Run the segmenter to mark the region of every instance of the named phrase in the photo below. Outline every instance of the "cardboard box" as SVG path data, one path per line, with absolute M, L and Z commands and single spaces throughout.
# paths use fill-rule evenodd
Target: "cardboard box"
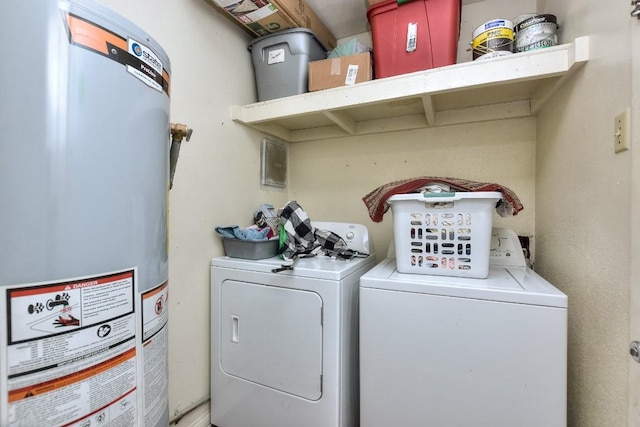
M 291 16 L 296 23 L 301 27 L 307 28 L 311 30 L 328 51 L 334 49 L 337 45 L 336 38 L 316 14 L 310 6 L 303 0 L 273 0 L 274 3 Z
M 238 2 L 238 0 L 207 0 L 213 7 L 253 36 L 262 36 L 286 29 L 302 27 L 312 31 L 327 50 L 331 50 L 336 47 L 336 38 L 304 0 L 245 0 Z
M 314 91 L 353 84 L 362 82 L 372 80 L 372 66 L 370 53 L 361 53 L 353 55 L 310 62 L 308 79 L 309 85 L 309 91 Z
M 279 30 L 298 27 L 296 23 L 286 15 L 278 11 L 276 7 L 268 2 L 263 6 L 260 7 L 256 4 L 247 0 L 239 3 L 234 0 L 207 0 L 215 9 L 248 33 L 253 36 L 263 36 Z

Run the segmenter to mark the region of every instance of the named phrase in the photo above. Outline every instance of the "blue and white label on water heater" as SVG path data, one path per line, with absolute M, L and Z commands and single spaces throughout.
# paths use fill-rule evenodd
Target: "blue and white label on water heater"
M 132 55 L 140 60 L 136 65 L 127 65 L 127 71 L 151 87 L 159 91 L 162 91 L 162 85 L 158 81 L 162 76 L 163 65 L 159 57 L 149 48 L 143 44 L 131 38 L 128 41 L 128 52 Z

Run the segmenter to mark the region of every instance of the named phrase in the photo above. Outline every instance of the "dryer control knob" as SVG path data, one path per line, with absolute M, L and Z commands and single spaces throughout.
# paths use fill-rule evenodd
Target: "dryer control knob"
M 348 232 L 346 235 L 346 239 L 348 240 L 352 240 L 355 236 L 356 235 L 352 232 Z

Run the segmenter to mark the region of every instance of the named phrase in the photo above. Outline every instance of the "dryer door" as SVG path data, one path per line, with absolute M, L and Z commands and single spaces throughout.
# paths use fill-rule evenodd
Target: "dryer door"
M 220 347 L 221 367 L 227 374 L 310 400 L 319 400 L 322 394 L 322 298 L 314 292 L 227 280 L 221 284 L 220 317 Z

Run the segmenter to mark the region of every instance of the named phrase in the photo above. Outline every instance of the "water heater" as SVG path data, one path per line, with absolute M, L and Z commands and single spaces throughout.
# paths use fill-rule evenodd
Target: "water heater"
M 147 33 L 121 16 L 90 0 L 4 0 L 0 23 L 0 36 L 4 40 L 0 68 L 0 377 L 0 426 L 159 426 L 168 424 L 167 362 L 168 312 L 167 216 L 170 67 L 166 53 Z

